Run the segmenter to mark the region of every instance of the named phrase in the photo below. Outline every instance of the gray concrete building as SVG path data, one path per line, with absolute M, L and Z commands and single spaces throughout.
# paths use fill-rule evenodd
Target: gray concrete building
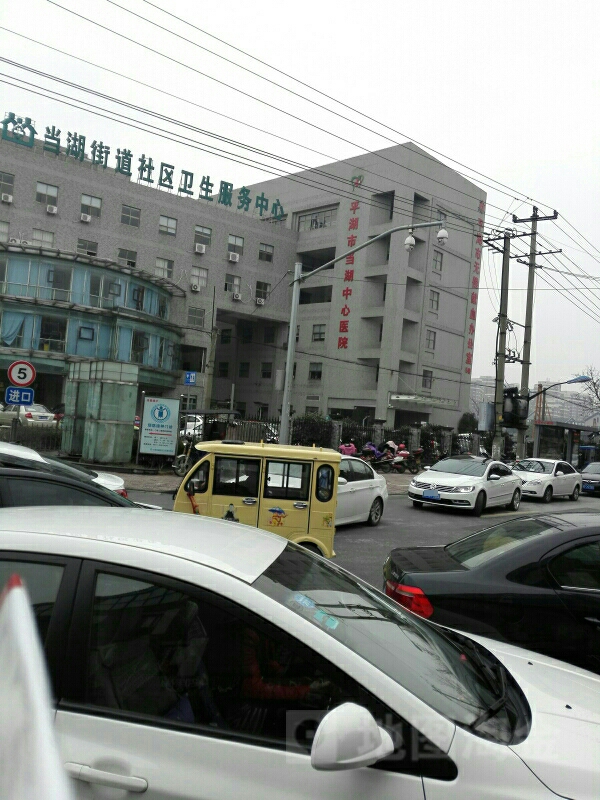
M 0 142 L 0 282 L 1 292 L 0 369 L 25 356 L 37 367 L 36 399 L 50 406 L 63 400 L 66 379 L 73 364 L 104 360 L 137 365 L 137 398 L 143 390 L 169 398 L 183 395 L 190 408 L 232 404 L 247 417 L 278 416 L 281 406 L 291 298 L 289 283 L 295 261 L 300 260 L 306 272 L 393 226 L 441 219 L 450 233 L 445 249 L 437 247 L 435 227 L 414 231 L 416 243 L 411 253 L 404 249 L 405 232 L 395 234 L 304 283 L 301 290 L 292 399 L 293 411 L 379 419 L 392 426 L 426 420 L 451 427 L 469 407 L 470 367 L 475 334 L 480 250 L 486 193 L 410 143 L 234 191 L 231 206 L 217 193 L 198 199 L 198 190 L 186 195 L 189 179 L 158 190 L 158 162 L 153 184 L 133 179 L 92 156 L 77 158 L 62 144 L 48 148 L 48 136 L 35 138 L 6 118 Z M 187 370 L 198 374 L 195 388 L 183 384 Z M 244 191 L 253 202 L 240 205 Z

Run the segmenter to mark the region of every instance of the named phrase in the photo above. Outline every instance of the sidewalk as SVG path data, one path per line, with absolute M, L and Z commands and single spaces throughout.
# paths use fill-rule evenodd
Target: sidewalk
M 173 474 L 165 473 L 150 475 L 126 473 L 120 473 L 115 469 L 110 471 L 122 475 L 125 482 L 125 489 L 133 491 L 143 491 L 161 493 L 172 493 L 179 485 L 182 479 Z M 385 475 L 389 494 L 394 495 L 406 494 L 408 489 L 408 485 L 413 476 L 409 473 L 403 474 L 393 474 Z

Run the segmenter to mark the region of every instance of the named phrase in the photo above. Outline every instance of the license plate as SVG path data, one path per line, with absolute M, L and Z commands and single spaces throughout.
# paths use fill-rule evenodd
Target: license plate
M 38 420 L 46 420 L 50 418 L 47 416 L 40 416 L 39 415 Z
M 594 487 L 593 484 L 584 482 L 582 485 L 582 489 L 585 491 L 594 491 Z
M 423 499 L 439 500 L 440 496 L 439 492 L 432 490 L 424 490 L 423 495 Z

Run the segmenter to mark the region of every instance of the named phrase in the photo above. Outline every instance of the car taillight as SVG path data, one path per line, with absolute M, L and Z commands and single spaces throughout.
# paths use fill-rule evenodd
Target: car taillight
M 127 491 L 124 489 L 118 489 L 120 490 L 115 490 L 116 493 L 125 498 L 129 497 L 128 496 Z
M 33 416 L 31 412 L 26 412 L 25 415 L 25 417 L 29 419 L 33 419 Z
M 414 613 L 426 618 L 430 617 L 433 613 L 434 609 L 431 603 L 425 594 L 420 588 L 397 583 L 387 579 L 385 587 L 385 593 L 401 605 Z

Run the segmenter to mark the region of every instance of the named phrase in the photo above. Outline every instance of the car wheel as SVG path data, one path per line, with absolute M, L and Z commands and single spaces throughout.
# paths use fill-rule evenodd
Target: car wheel
M 573 492 L 569 496 L 569 500 L 573 501 L 577 501 L 579 497 L 580 492 L 580 488 L 578 484 L 575 485 Z
M 315 543 L 309 542 L 299 542 L 300 545 L 314 554 L 322 556 L 322 553 L 319 547 Z
M 188 455 L 178 455 L 173 463 L 173 469 L 176 475 L 180 477 L 184 477 L 187 473 L 188 469 Z
M 485 507 L 486 501 L 485 494 L 484 492 L 480 492 L 476 500 L 474 507 L 472 511 L 473 515 L 477 517 L 480 517 Z
M 519 489 L 515 489 L 511 501 L 507 506 L 508 510 L 516 511 L 519 509 L 521 498 L 521 494 Z
M 417 509 L 422 509 L 423 507 L 423 503 L 419 501 L 413 500 L 412 503 L 413 503 L 413 507 Z
M 383 474 L 387 474 L 391 472 L 391 465 L 389 462 L 385 463 L 385 462 L 380 464 L 378 469 L 376 470 Z
M 375 526 L 379 524 L 383 511 L 383 503 L 381 498 L 376 498 L 373 502 L 371 506 L 368 518 L 368 524 L 371 526 Z
M 553 491 L 551 486 L 548 486 L 544 492 L 543 497 L 542 499 L 544 503 L 550 503 L 552 500 L 553 495 Z

